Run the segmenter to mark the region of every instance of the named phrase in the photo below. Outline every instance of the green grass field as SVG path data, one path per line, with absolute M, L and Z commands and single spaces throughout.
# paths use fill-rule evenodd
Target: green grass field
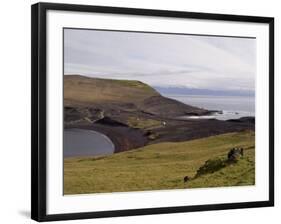
M 174 143 L 162 143 L 151 145 L 141 148 L 104 157 L 70 158 L 64 160 L 64 194 L 70 194 L 109 192 L 140 191 L 148 190 L 175 189 L 205 187 L 237 186 L 246 185 L 251 185 L 255 184 L 255 137 L 254 132 L 246 131 L 244 132 L 224 134 L 190 141 Z M 205 174 L 195 178 L 196 172 L 208 159 L 225 159 L 229 150 L 234 147 L 244 147 L 245 151 L 243 157 L 234 163 L 212 173 Z M 186 183 L 182 180 L 186 176 L 193 178 Z

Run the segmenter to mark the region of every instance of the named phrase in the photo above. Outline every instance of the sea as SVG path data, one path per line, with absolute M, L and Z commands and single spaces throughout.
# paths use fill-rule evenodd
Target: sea
M 215 96 L 199 95 L 167 94 L 161 94 L 167 97 L 174 99 L 186 104 L 197 107 L 206 109 L 211 110 L 221 111 L 223 113 L 215 113 L 211 115 L 205 116 L 184 116 L 181 118 L 194 119 L 216 119 L 221 120 L 238 119 L 242 117 L 246 117 L 250 116 L 255 117 L 255 96 Z

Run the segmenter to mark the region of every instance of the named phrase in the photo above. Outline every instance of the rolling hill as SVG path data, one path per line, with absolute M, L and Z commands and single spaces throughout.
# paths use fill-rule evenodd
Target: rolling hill
M 88 109 L 88 113 L 94 116 L 96 111 L 102 111 L 110 116 L 111 116 L 117 113 L 124 112 L 129 113 L 129 112 L 155 115 L 167 117 L 171 117 L 187 115 L 198 115 L 209 114 L 208 110 L 203 109 L 184 104 L 175 100 L 161 96 L 157 91 L 148 85 L 142 82 L 133 80 L 119 80 L 107 79 L 93 78 L 77 75 L 64 75 L 64 104 L 67 110 L 66 116 L 71 116 L 71 108 L 77 108 L 81 111 L 83 107 Z
M 223 121 L 214 119 L 182 119 L 178 116 L 189 115 L 204 115 L 213 112 L 195 107 L 164 97 L 154 89 L 148 85 L 139 81 L 129 80 L 119 80 L 92 78 L 76 75 L 64 75 L 64 128 L 73 128 L 93 130 L 102 133 L 111 139 L 115 147 L 114 154 L 108 156 L 64 158 L 64 194 L 134 191 L 187 188 L 250 185 L 255 184 L 255 118 L 243 118 L 236 120 Z M 222 167 L 214 172 L 209 172 L 200 176 L 196 176 L 197 170 L 209 161 L 218 162 L 226 158 L 227 154 L 232 147 L 245 147 L 245 154 L 237 163 Z M 187 175 L 190 179 L 187 183 L 183 180 Z
M 115 146 L 115 152 L 121 152 L 141 147 L 149 144 L 153 144 L 163 142 L 179 142 L 231 132 L 247 130 L 253 130 L 255 125 L 251 120 L 247 119 L 236 121 L 222 121 L 214 119 L 200 119 L 190 120 L 180 119 L 179 117 L 185 115 L 205 115 L 213 112 L 207 110 L 191 106 L 169 98 L 164 97 L 154 89 L 148 85 L 139 81 L 131 80 L 120 80 L 93 78 L 77 75 L 64 75 L 64 128 L 75 128 L 88 129 L 100 132 L 109 137 L 113 142 Z
M 117 80 L 109 79 L 93 78 L 77 75 L 64 75 L 64 100 L 79 103 L 91 104 L 96 103 L 114 102 L 118 102 L 133 103 L 143 101 L 143 100 L 153 96 L 158 96 L 160 95 L 157 91 L 145 84 L 139 81 L 129 80 Z
M 64 194 L 112 192 L 154 190 L 207 187 L 237 186 L 248 185 L 253 185 L 255 182 L 255 133 L 252 131 L 244 131 L 242 132 L 225 134 L 188 141 L 175 143 L 167 142 L 149 145 L 133 150 L 116 154 L 110 156 L 71 158 L 64 159 Z M 209 173 L 196 177 L 196 172 L 207 160 L 214 159 L 225 159 L 229 150 L 234 147 L 242 147 L 245 149 L 244 156 L 238 162 Z M 184 181 L 184 176 L 188 176 L 192 179 L 186 183 Z

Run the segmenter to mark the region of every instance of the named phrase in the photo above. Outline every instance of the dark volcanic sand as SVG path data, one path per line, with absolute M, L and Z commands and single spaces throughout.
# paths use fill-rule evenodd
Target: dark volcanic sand
M 73 127 L 81 129 L 88 129 L 97 131 L 106 135 L 111 139 L 115 146 L 115 153 L 129 150 L 141 147 L 150 144 L 165 142 L 177 142 L 184 141 L 206 137 L 226 133 L 247 130 L 255 130 L 254 118 L 245 118 L 236 120 L 222 121 L 214 119 L 181 120 L 177 119 L 169 119 L 165 118 L 166 125 L 149 131 L 131 128 L 124 124 L 107 122 L 103 123 L 83 124 L 68 125 L 64 128 L 71 128 Z M 155 137 L 154 139 L 148 138 L 152 133 Z

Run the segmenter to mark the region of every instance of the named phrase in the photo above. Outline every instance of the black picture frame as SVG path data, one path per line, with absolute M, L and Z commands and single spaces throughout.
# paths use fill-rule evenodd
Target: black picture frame
M 262 17 L 218 14 L 158 10 L 95 6 L 66 4 L 44 3 L 32 4 L 32 15 L 31 19 L 32 31 L 32 41 L 31 56 L 32 62 L 31 66 L 32 80 L 32 106 L 31 110 L 32 130 L 32 138 L 31 173 L 32 177 L 31 184 L 31 218 L 37 221 L 47 221 L 110 217 L 154 214 L 171 213 L 200 211 L 229 209 L 248 208 L 274 206 L 274 18 L 268 17 Z M 167 207 L 138 209 L 77 213 L 48 215 L 46 212 L 46 139 L 47 116 L 46 111 L 47 107 L 46 100 L 46 14 L 48 10 L 57 10 L 81 12 L 93 12 L 117 14 L 149 16 L 176 18 L 185 18 L 242 22 L 249 22 L 269 24 L 269 121 L 269 196 L 269 200 L 263 201 L 236 203 L 216 204 L 189 206 Z

